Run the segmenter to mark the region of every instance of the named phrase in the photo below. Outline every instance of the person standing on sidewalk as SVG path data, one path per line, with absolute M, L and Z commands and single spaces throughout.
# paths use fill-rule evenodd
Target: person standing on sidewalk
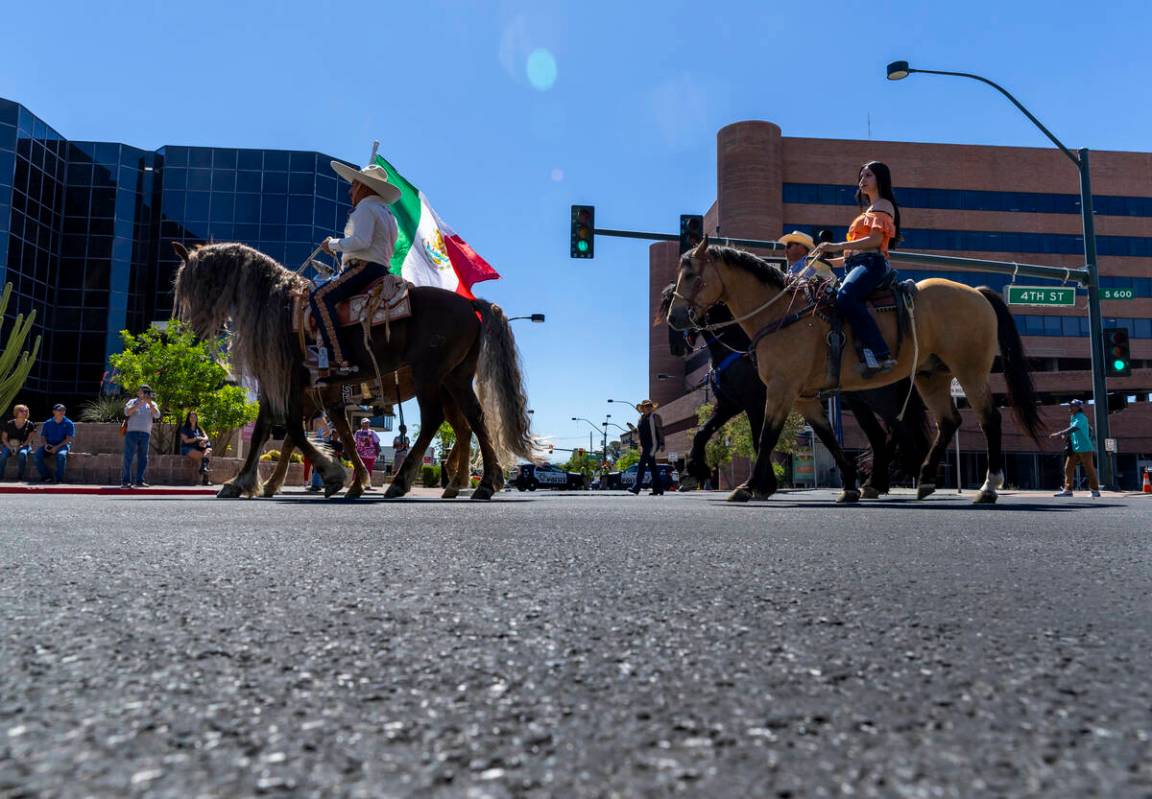
M 367 418 L 363 418 L 360 423 L 360 429 L 354 433 L 355 448 L 363 463 L 370 477 L 381 450 L 381 443 L 378 434 L 371 429 L 371 421 Z
M 1068 497 L 1073 496 L 1076 464 L 1083 468 L 1088 480 L 1091 497 L 1101 497 L 1100 486 L 1094 464 L 1094 451 L 1088 419 L 1083 410 L 1083 402 L 1077 398 L 1070 401 L 1071 421 L 1069 427 L 1051 434 L 1051 438 L 1068 434 L 1071 451 L 1066 456 L 1064 472 L 1065 476 L 1063 489 L 1053 496 Z
M 655 458 L 655 453 L 664 449 L 664 437 L 662 419 L 654 412 L 659 405 L 647 399 L 635 407 L 642 414 L 637 425 L 641 450 L 641 454 L 637 469 L 635 485 L 629 491 L 634 494 L 639 494 L 642 489 L 646 468 L 651 469 L 652 479 L 651 495 L 660 495 L 664 493 L 662 479 Z
M 148 449 L 153 423 L 160 418 L 160 412 L 153 399 L 151 387 L 142 384 L 138 391 L 137 397 L 129 401 L 125 407 L 127 426 L 125 437 L 121 488 L 147 487 L 144 477 L 148 462 Z M 131 468 L 134 455 L 136 460 L 135 482 L 131 481 Z

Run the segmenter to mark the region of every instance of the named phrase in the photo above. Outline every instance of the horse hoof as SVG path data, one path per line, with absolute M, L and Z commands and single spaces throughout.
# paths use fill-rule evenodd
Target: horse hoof
M 481 485 L 473 490 L 471 497 L 472 500 L 486 501 L 491 499 L 494 492 L 492 488 L 484 485 Z
M 242 495 L 239 488 L 231 484 L 227 483 L 221 486 L 217 493 L 217 498 L 223 498 L 227 499 L 238 498 Z
M 406 492 L 402 487 L 393 482 L 385 493 L 385 499 L 395 499 L 403 496 Z
M 452 486 L 448 486 L 444 491 L 441 496 L 442 499 L 454 499 L 458 497 L 460 492 L 458 488 Z
M 936 488 L 935 484 L 927 483 L 921 483 L 918 489 L 917 498 L 922 500 L 935 492 Z
M 862 487 L 860 494 L 860 498 L 867 499 L 879 499 L 881 494 L 877 489 L 869 485 L 867 485 Z
M 698 481 L 694 476 L 686 475 L 681 480 L 678 491 L 685 492 L 696 490 L 698 486 Z
M 344 487 L 342 482 L 333 484 L 325 483 L 324 488 L 324 496 L 327 498 L 339 493 Z
M 861 492 L 856 490 L 844 490 L 837 498 L 836 503 L 856 503 L 861 497 Z
M 749 502 L 752 498 L 752 494 L 748 489 L 742 488 L 737 488 L 729 494 L 726 501 L 733 502 Z
M 352 499 L 358 498 L 363 495 L 363 488 L 359 485 L 354 483 L 354 484 L 350 486 L 345 493 L 345 498 Z
M 982 491 L 973 499 L 973 504 L 995 504 L 998 498 L 997 494 L 993 492 Z

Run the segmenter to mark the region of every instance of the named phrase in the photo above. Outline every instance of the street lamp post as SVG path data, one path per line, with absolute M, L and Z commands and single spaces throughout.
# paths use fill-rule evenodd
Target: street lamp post
M 986 84 L 997 90 L 1016 106 L 1056 147 L 1076 165 L 1079 174 L 1085 265 L 1088 275 L 1086 283 L 1090 324 L 1091 359 L 1095 423 L 1097 440 L 1102 441 L 1110 437 L 1104 355 L 1103 324 L 1099 293 L 1099 280 L 1091 185 L 1089 153 L 1087 147 L 1072 152 L 1008 91 L 989 79 L 970 73 L 910 68 L 908 61 L 894 61 L 887 66 L 888 80 L 901 80 L 913 73 L 919 73 L 970 78 Z M 1102 484 L 1106 487 L 1115 487 L 1112 453 L 1103 453 L 1100 459 Z

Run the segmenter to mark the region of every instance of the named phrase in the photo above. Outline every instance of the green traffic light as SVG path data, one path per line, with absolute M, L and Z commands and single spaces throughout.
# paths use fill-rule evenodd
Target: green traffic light
M 1119 371 L 1123 371 L 1126 367 L 1126 362 L 1117 358 L 1113 363 L 1114 370 Z
M 577 242 L 577 249 L 582 253 L 586 253 L 589 249 L 589 243 L 585 240 L 581 240 Z

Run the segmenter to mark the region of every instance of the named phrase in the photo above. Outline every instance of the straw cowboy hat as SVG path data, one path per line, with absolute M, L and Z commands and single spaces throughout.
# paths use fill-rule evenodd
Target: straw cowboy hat
M 805 247 L 808 251 L 812 251 L 816 247 L 812 237 L 807 234 L 800 231 L 794 231 L 779 238 L 778 243 L 785 245 L 792 243 L 796 243 Z
M 387 172 L 383 167 L 373 164 L 358 170 L 337 161 L 331 161 L 331 167 L 340 177 L 350 182 L 360 182 L 379 195 L 386 203 L 391 204 L 400 198 L 401 192 L 396 186 L 388 181 Z
M 635 406 L 636 410 L 642 413 L 644 413 L 646 409 L 650 409 L 654 410 L 659 407 L 659 403 L 654 402 L 650 399 L 646 399 Z

